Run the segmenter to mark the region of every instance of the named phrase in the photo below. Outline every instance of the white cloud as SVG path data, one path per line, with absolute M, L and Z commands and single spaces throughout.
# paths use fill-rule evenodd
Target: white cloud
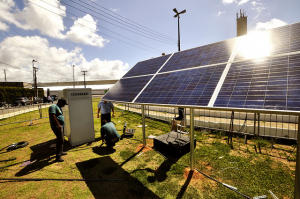
M 97 26 L 97 22 L 91 16 L 87 14 L 82 18 L 77 19 L 73 18 L 75 20 L 74 24 L 70 29 L 65 36 L 62 32 L 66 30 L 63 23 L 63 16 L 66 16 L 66 7 L 61 5 L 59 1 L 55 0 L 47 0 L 47 4 L 39 0 L 31 0 L 34 4 L 24 1 L 25 7 L 21 10 L 17 9 L 15 2 L 12 0 L 0 0 L 0 19 L 8 23 L 13 24 L 20 28 L 27 30 L 39 30 L 43 34 L 54 38 L 63 39 L 68 39 L 72 41 L 77 43 L 81 43 L 94 46 L 103 47 L 105 42 L 109 42 L 110 41 L 105 39 L 97 34 L 96 35 Z M 53 12 L 52 13 L 42 8 L 45 8 Z M 59 16 L 55 14 L 53 14 L 56 13 L 62 16 Z M 35 4 L 40 6 L 33 5 Z M 60 9 L 55 8 L 59 7 Z
M 234 2 L 236 2 L 236 0 L 222 0 L 222 3 L 225 4 L 230 4 Z
M 82 53 L 82 49 L 77 47 L 71 50 L 60 48 L 50 46 L 50 45 L 47 39 L 37 36 L 27 37 L 15 36 L 5 38 L 0 44 L 0 58 L 1 62 L 13 65 L 13 66 L 22 67 L 24 70 L 17 69 L 0 64 L 1 69 L 7 69 L 7 77 L 9 81 L 17 81 L 32 82 L 32 60 L 34 59 L 38 61 L 35 65 L 39 68 L 37 75 L 38 82 L 72 81 L 72 69 L 71 64 L 75 64 L 75 80 L 82 81 L 83 77 L 81 71 L 85 70 L 89 71 L 86 76 L 86 80 L 115 79 L 119 78 L 124 75 L 125 69 L 129 67 L 128 64 L 118 60 L 107 61 L 107 60 L 102 61 L 97 58 L 88 62 Z
M 273 18 L 275 19 L 271 19 L 270 21 L 264 23 L 262 22 L 258 22 L 256 25 L 256 30 L 266 30 L 282 26 L 287 25 L 287 23 L 281 20 L 277 19 Z
M 258 11 L 256 12 L 261 12 L 267 8 L 265 7 L 255 7 L 257 8 L 253 8 L 251 9 Z
M 262 3 L 261 3 L 254 1 L 250 3 L 254 6 L 258 5 L 262 5 Z
M 23 0 L 25 6 L 22 10 L 18 9 L 14 1 L 12 0 L 0 0 L 0 19 L 7 22 L 15 25 L 20 28 L 27 30 L 33 30 L 37 29 L 43 34 L 47 35 L 51 37 L 63 39 L 64 35 L 60 32 L 65 30 L 63 22 L 62 17 L 55 14 L 54 13 L 64 16 L 66 16 L 66 7 L 61 5 L 59 1 L 55 0 L 47 0 L 48 3 L 60 8 L 60 10 L 47 4 L 42 1 L 36 0 L 31 0 L 32 3 Z M 53 12 L 52 13 L 42 8 L 45 8 Z
M 242 0 L 237 4 L 240 5 L 247 3 L 249 0 Z
M 8 25 L 0 21 L 0 30 L 3 30 L 4 31 L 8 29 L 10 27 Z
M 109 42 L 109 40 L 103 39 L 103 37 L 96 34 L 97 26 L 97 21 L 94 21 L 92 17 L 88 14 L 81 18 L 80 18 L 74 22 L 74 24 L 66 34 L 66 37 L 72 41 L 77 43 L 81 43 L 94 46 L 103 47 L 105 42 Z
M 114 8 L 110 8 L 111 11 L 116 12 L 120 10 L 121 9 Z
M 218 12 L 217 16 L 220 16 L 221 14 L 225 14 L 225 12 Z

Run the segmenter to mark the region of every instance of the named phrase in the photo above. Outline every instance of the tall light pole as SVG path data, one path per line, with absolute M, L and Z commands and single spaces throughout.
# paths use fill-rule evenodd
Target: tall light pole
M 38 95 L 37 92 L 37 88 L 36 73 L 37 69 L 38 68 L 34 67 L 34 62 L 38 62 L 36 60 L 32 60 L 33 70 L 33 79 L 35 90 L 35 97 L 39 96 Z
M 184 10 L 179 13 L 178 12 L 176 8 L 173 9 L 173 11 L 177 14 L 173 16 L 176 17 L 174 18 L 178 17 L 178 51 L 180 51 L 180 29 L 179 20 L 180 16 L 178 15 L 182 14 L 186 12 L 186 10 Z M 179 120 L 182 120 L 184 117 L 184 109 L 182 108 L 178 108 L 178 110 L 179 116 L 175 119 Z
M 89 71 L 80 71 L 84 73 L 83 76 L 84 74 L 84 88 L 86 88 L 85 77 L 86 74 L 85 73 Z
M 75 65 L 72 65 L 73 69 L 73 88 L 75 88 L 75 84 L 74 73 L 74 69 Z
M 179 15 L 184 13 L 187 11 L 185 10 L 184 10 L 179 13 L 178 12 L 176 8 L 173 9 L 173 11 L 177 14 L 173 16 L 176 17 L 174 18 L 178 17 L 178 51 L 180 51 L 180 29 L 179 20 L 180 16 Z

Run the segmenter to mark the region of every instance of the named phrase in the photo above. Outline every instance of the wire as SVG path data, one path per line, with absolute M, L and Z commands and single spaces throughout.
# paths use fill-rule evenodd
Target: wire
M 158 54 L 159 54 L 159 53 L 143 48 L 130 43 L 124 41 L 111 36 L 106 34 L 99 31 L 86 26 L 81 24 L 80 23 L 76 23 L 82 26 L 85 26 L 85 27 L 100 33 L 102 33 L 102 34 L 117 40 L 130 45 L 144 50 Z M 29 2 L 37 6 L 46 10 L 50 12 L 52 12 L 52 13 L 67 19 L 71 21 L 75 22 L 75 21 L 64 16 L 51 11 L 47 9 L 32 2 L 28 0 L 28 2 Z
M 118 19 L 122 21 L 124 21 L 124 22 L 136 27 L 140 26 L 146 29 L 148 29 L 148 31 L 152 31 L 153 33 L 151 34 L 155 34 L 159 36 L 160 35 L 161 37 L 165 37 L 166 39 L 170 39 L 176 41 L 177 43 L 177 39 L 175 39 L 173 38 L 162 34 L 148 28 L 137 23 L 122 16 L 102 6 L 92 1 L 91 3 L 95 4 L 103 8 L 104 9 L 109 11 L 120 17 L 125 19 L 133 23 L 139 25 L 137 26 L 133 25 L 125 21 L 114 16 L 107 13 L 92 6 L 86 3 L 84 4 L 86 4 L 102 12 Z M 80 0 L 79 1 L 83 3 L 85 2 L 83 2 Z M 159 34 L 156 34 L 157 33 Z
M 10 66 L 17 69 L 24 70 L 24 71 L 32 73 L 33 72 L 19 67 L 8 64 L 5 63 L 0 61 L 0 64 L 4 64 L 5 65 Z M 40 74 L 40 75 L 48 77 L 49 77 L 53 78 L 51 76 L 47 76 L 47 75 Z
M 104 15 L 98 12 L 94 11 L 89 8 L 86 7 L 71 0 L 69 0 L 76 4 L 81 6 L 98 14 L 108 18 L 109 19 L 110 19 L 116 22 L 126 26 L 126 24 L 120 22 Z M 169 42 L 176 43 L 177 41 L 178 40 L 172 41 L 169 40 L 171 39 L 166 40 L 165 38 L 158 38 L 155 34 L 155 36 L 150 35 L 150 36 L 160 39 L 165 40 L 165 42 Z M 107 21 L 100 18 L 98 18 L 106 22 L 119 27 L 125 29 L 125 28 L 119 26 Z M 77 9 L 77 8 L 70 5 L 61 1 L 60 2 L 62 3 L 69 6 L 74 8 Z M 135 30 L 139 31 L 143 32 L 142 31 L 135 28 L 129 27 Z M 148 34 L 149 36 L 149 33 L 142 32 L 145 34 Z M 92 6 L 90 6 L 96 9 L 98 9 Z M 85 11 L 80 10 L 83 12 Z M 88 3 L 87 5 L 89 5 Z M 126 30 L 128 30 L 127 28 Z M 172 40 L 174 40 L 173 38 Z
M 117 33 L 106 28 L 98 25 L 96 23 L 96 26 L 106 30 L 113 33 L 125 38 L 132 41 L 145 46 L 149 48 L 151 48 L 155 50 L 159 51 L 161 50 L 156 49 L 142 43 L 141 43 L 129 38 Z M 61 9 L 60 8 L 46 2 L 42 0 L 40 1 L 42 1 L 49 5 L 50 5 L 58 9 L 63 10 Z M 77 17 L 78 18 L 79 18 L 78 16 L 72 13 L 65 11 L 67 13 Z M 85 21 L 94 25 L 91 21 L 86 20 L 82 18 Z M 85 11 L 79 10 L 83 12 Z M 76 10 L 77 8 L 74 7 Z M 94 16 L 94 17 L 98 18 L 95 16 Z M 74 6 L 70 6 L 72 7 Z M 92 14 L 91 16 L 93 16 Z

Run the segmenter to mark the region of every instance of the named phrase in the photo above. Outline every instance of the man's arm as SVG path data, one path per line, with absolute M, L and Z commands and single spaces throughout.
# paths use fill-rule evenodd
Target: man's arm
M 114 113 L 114 107 L 112 108 L 113 114 L 112 116 L 114 117 L 115 116 Z
M 100 107 L 99 109 L 98 107 L 97 118 L 99 118 Z
M 58 129 L 61 129 L 61 126 L 58 121 L 54 113 L 50 113 L 50 116 L 51 120 L 55 122 L 57 126 Z

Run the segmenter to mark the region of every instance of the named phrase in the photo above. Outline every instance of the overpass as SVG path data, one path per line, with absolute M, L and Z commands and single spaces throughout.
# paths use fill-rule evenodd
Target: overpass
M 65 86 L 73 86 L 73 81 L 71 82 L 49 82 L 41 83 L 37 83 L 37 87 L 48 87 Z M 96 81 L 85 81 L 86 85 L 103 85 L 110 84 L 114 84 L 119 80 L 98 80 Z M 74 82 L 75 86 L 84 85 L 84 81 L 76 81 Z M 34 84 L 32 84 L 32 87 L 34 87 Z

